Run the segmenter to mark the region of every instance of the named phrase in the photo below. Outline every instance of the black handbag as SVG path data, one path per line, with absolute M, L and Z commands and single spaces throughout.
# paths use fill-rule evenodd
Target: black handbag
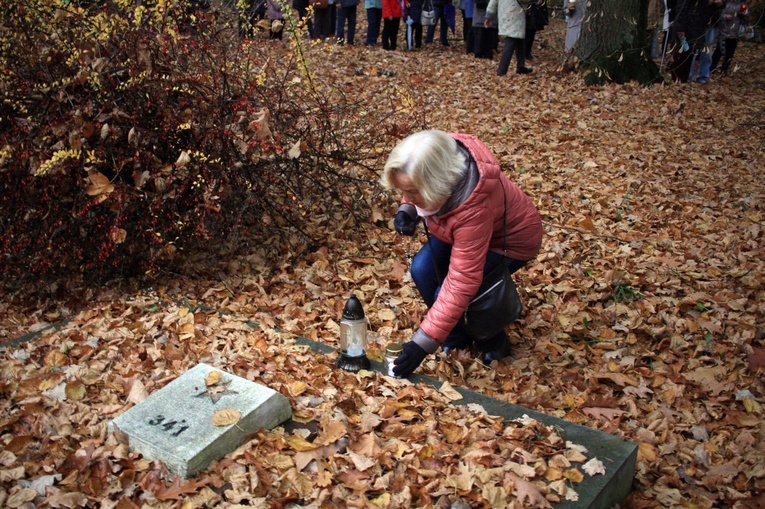
M 502 331 L 508 325 L 519 317 L 522 311 L 522 304 L 515 284 L 504 260 L 486 274 L 476 296 L 471 300 L 463 315 L 462 324 L 464 331 L 477 342 L 485 341 Z
M 484 341 L 494 336 L 519 317 L 522 311 L 522 304 L 516 287 L 504 258 L 483 277 L 482 284 L 464 312 L 461 322 L 464 331 L 476 342 Z M 505 197 L 503 222 L 504 234 L 503 246 L 506 254 L 506 214 L 507 206 Z M 425 220 L 424 225 L 428 240 L 430 240 L 430 234 Z M 440 277 L 436 268 L 436 274 Z

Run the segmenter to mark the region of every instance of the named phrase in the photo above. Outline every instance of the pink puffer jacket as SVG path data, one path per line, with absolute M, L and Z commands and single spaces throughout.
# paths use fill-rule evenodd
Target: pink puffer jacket
M 431 338 L 441 344 L 457 323 L 480 286 L 487 253 L 489 249 L 499 253 L 503 253 L 503 242 L 507 249 L 506 257 L 521 261 L 533 259 L 540 250 L 543 232 L 541 218 L 535 206 L 526 194 L 503 174 L 497 160 L 485 145 L 471 134 L 450 134 L 465 146 L 476 161 L 480 177 L 478 184 L 468 198 L 454 210 L 440 216 L 427 217 L 427 225 L 432 235 L 440 240 L 453 246 L 449 270 L 436 301 L 421 324 L 421 329 Z M 506 238 L 503 234 L 504 199 L 506 199 Z

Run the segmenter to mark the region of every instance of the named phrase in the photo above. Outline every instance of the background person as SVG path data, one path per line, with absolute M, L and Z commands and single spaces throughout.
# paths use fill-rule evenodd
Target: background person
M 336 36 L 338 44 L 354 45 L 357 16 L 357 7 L 360 0 L 338 0 L 335 4 L 337 9 L 336 32 Z M 347 39 L 344 33 L 346 22 L 347 24 Z
M 490 0 L 487 7 L 485 25 L 490 28 L 497 20 L 499 36 L 506 36 L 498 67 L 497 75 L 502 76 L 506 75 L 514 52 L 516 56 L 516 74 L 528 74 L 534 71 L 524 65 L 526 53 L 525 49 L 526 23 L 525 10 L 518 0 Z
M 365 42 L 365 46 L 370 47 L 376 46 L 379 38 L 382 21 L 382 0 L 365 0 L 365 8 L 367 16 L 367 30 Z
M 384 167 L 381 183 L 387 189 L 395 188 L 402 192 L 402 201 L 393 225 L 399 234 L 413 235 L 420 220 L 425 221 L 430 238 L 412 260 L 411 275 L 429 310 L 411 340 L 404 344 L 403 352 L 396 361 L 394 372 L 397 376 L 409 376 L 429 354 L 442 347 L 446 350 L 468 347 L 475 342 L 463 329 L 460 320 L 486 274 L 499 263 L 505 263 L 512 274 L 537 255 L 540 250 L 543 232 L 540 215 L 528 196 L 503 174 L 498 161 L 480 140 L 469 134 L 450 134 L 437 130 L 417 132 L 403 140 L 392 150 Z M 502 331 L 495 336 L 476 344 L 486 365 L 510 355 L 510 344 L 506 333 Z
M 727 74 L 734 55 L 738 45 L 739 37 L 742 28 L 748 20 L 749 14 L 748 6 L 746 2 L 735 0 L 730 0 L 724 7 L 717 27 L 718 33 L 717 44 L 712 57 L 711 70 L 715 71 L 722 57 L 722 65 L 720 68 L 720 73 Z
M 432 0 L 432 4 L 435 15 L 435 25 L 428 26 L 426 32 L 425 44 L 429 44 L 433 42 L 437 24 L 439 27 L 439 36 L 440 44 L 445 47 L 451 46 L 448 40 L 448 30 L 449 28 L 446 16 L 445 9 L 446 5 L 452 1 L 450 0 Z

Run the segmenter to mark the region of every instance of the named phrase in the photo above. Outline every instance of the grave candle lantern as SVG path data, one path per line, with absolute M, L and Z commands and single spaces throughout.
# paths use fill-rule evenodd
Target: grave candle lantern
M 366 320 L 362 305 L 356 296 L 352 294 L 345 305 L 340 323 L 340 356 L 337 362 L 337 366 L 347 371 L 356 372 L 362 369 L 370 369 L 370 362 L 366 355 L 367 343 L 367 333 Z

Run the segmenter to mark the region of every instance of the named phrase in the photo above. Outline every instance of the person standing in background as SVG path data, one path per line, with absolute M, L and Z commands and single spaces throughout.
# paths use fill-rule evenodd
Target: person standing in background
M 337 9 L 336 32 L 337 44 L 344 44 L 353 45 L 355 37 L 358 0 L 338 0 L 335 4 Z M 345 37 L 344 30 L 347 22 L 347 38 Z
M 485 24 L 487 28 L 493 25 L 497 19 L 498 31 L 499 36 L 506 36 L 498 67 L 497 75 L 502 76 L 506 75 L 514 52 L 516 56 L 516 74 L 528 74 L 534 71 L 525 66 L 525 42 L 526 20 L 524 9 L 518 0 L 490 0 L 487 7 Z
M 404 10 L 401 0 L 382 0 L 383 29 L 382 34 L 382 46 L 384 50 L 396 50 L 400 23 L 403 16 Z
M 537 32 L 543 30 L 549 23 L 549 15 L 546 0 L 532 0 L 526 10 L 526 24 L 525 47 L 526 60 L 533 61 L 532 49 L 535 38 Z
M 722 65 L 719 70 L 723 74 L 728 74 L 732 60 L 738 45 L 739 35 L 749 16 L 749 9 L 747 3 L 739 0 L 730 0 L 723 9 L 717 28 L 719 33 L 715 50 L 712 56 L 711 71 L 716 70 L 718 63 L 722 57 Z
M 380 30 L 382 22 L 382 0 L 365 0 L 365 6 L 367 17 L 367 30 L 365 42 L 365 46 L 372 47 L 376 46 L 380 34 Z
M 435 20 L 436 24 L 427 27 L 425 43 L 429 44 L 433 42 L 435 34 L 436 25 L 439 25 L 440 44 L 445 47 L 451 46 L 448 40 L 448 24 L 445 13 L 445 7 L 447 3 L 452 1 L 450 0 L 433 0 L 432 3 L 435 14 Z

